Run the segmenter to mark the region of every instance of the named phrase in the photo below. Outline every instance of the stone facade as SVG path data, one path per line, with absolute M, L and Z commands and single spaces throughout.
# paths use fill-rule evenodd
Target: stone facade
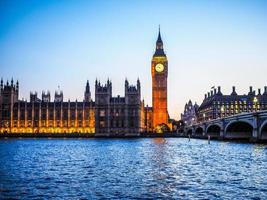
M 221 91 L 221 87 L 214 89 L 206 94 L 204 99 L 198 110 L 197 117 L 198 115 L 198 121 L 201 122 L 214 119 L 227 117 L 230 116 L 241 113 L 245 113 L 254 112 L 262 110 L 267 110 L 267 86 L 264 87 L 264 91 L 262 94 L 260 89 L 258 89 L 258 93 L 255 92 L 251 86 L 248 93 L 249 94 L 239 95 L 236 91 L 234 86 L 231 95 L 223 95 Z
M 113 98 L 112 93 L 112 84 L 108 79 L 107 84 L 103 85 L 98 81 L 96 81 L 95 86 L 95 106 L 96 132 L 100 135 L 132 135 L 139 134 L 141 130 L 141 89 L 140 82 L 141 81 L 137 80 L 137 86 L 129 85 L 129 81 L 125 80 L 125 96 L 123 97 L 118 96 Z
M 126 79 L 125 84 L 125 97 L 112 97 L 112 83 L 108 80 L 105 85 L 101 85 L 99 81 L 96 81 L 95 86 L 95 102 L 92 102 L 89 82 L 87 82 L 83 102 L 73 101 L 63 102 L 63 91 L 55 91 L 54 103 L 50 101 L 50 93 L 42 92 L 42 99 L 39 99 L 36 92 L 30 94 L 30 102 L 23 100 L 19 100 L 19 84 L 14 85 L 13 81 L 4 85 L 2 80 L 1 82 L 0 107 L 0 132 L 13 133 L 92 133 L 112 135 L 134 135 L 139 134 L 142 130 L 142 123 L 141 116 L 145 113 L 141 113 L 142 103 L 140 99 L 141 97 L 141 87 L 140 82 L 138 79 L 136 86 L 130 85 Z
M 185 106 L 184 111 L 181 115 L 181 119 L 184 123 L 186 125 L 195 125 L 193 124 L 197 123 L 197 111 L 199 107 L 196 102 L 193 106 L 191 99 L 190 101 L 189 99 L 189 101 Z
M 0 132 L 15 133 L 95 133 L 95 104 L 92 100 L 88 101 L 78 102 L 63 101 L 63 91 L 55 92 L 54 102 L 50 102 L 50 93 L 42 93 L 42 100 L 38 99 L 36 92 L 30 94 L 30 102 L 18 99 L 19 91 L 18 81 L 16 87 L 11 80 L 11 85 L 7 84 L 5 85 L 1 84 L 1 92 L 0 99 L 1 103 L 0 116 Z
M 0 105 L 0 132 L 45 133 L 77 133 L 81 132 L 88 133 L 96 133 L 100 135 L 112 135 L 137 134 L 141 132 L 166 132 L 172 129 L 172 123 L 169 116 L 167 108 L 167 87 L 168 65 L 167 57 L 164 52 L 162 39 L 159 30 L 158 38 L 156 44 L 156 49 L 151 62 L 152 88 L 152 107 L 144 106 L 144 101 L 141 101 L 141 88 L 139 79 L 135 86 L 129 84 L 127 80 L 125 82 L 125 97 L 118 96 L 112 97 L 112 83 L 108 80 L 104 86 L 98 81 L 95 82 L 95 103 L 92 99 L 88 80 L 85 89 L 83 101 L 79 102 L 75 101 L 64 101 L 63 92 L 59 90 L 55 92 L 53 103 L 51 100 L 50 91 L 42 92 L 42 96 L 40 100 L 36 92 L 30 93 L 30 102 L 23 100 L 19 100 L 19 86 L 18 82 L 14 85 L 13 80 L 5 85 L 1 82 Z
M 156 49 L 151 62 L 152 87 L 152 100 L 153 114 L 152 112 L 153 117 L 152 121 L 153 125 L 153 131 L 157 132 L 160 131 L 161 133 L 161 127 L 168 126 L 169 126 L 169 119 L 167 101 L 167 92 L 168 86 L 167 88 L 168 66 L 168 60 L 163 48 L 163 41 L 162 41 L 160 32 L 159 30 L 158 38 L 156 42 Z

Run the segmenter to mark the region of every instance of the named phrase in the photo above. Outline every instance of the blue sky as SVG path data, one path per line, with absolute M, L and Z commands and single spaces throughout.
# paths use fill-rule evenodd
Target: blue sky
M 42 90 L 49 90 L 53 93 L 59 86 L 64 92 L 64 100 L 82 100 L 86 80 L 89 79 L 93 96 L 94 94 L 94 82 L 97 77 L 103 82 L 110 78 L 113 83 L 113 95 L 124 95 L 124 81 L 126 76 L 131 83 L 135 83 L 137 78 L 141 79 L 142 96 L 147 104 L 151 105 L 151 71 L 150 66 L 160 23 L 164 48 L 169 60 L 168 93 L 168 106 L 171 117 L 179 118 L 185 103 L 190 99 L 201 103 L 204 95 L 211 87 L 222 85 L 222 93 L 230 93 L 232 85 L 236 85 L 238 93 L 247 93 L 250 84 L 256 89 L 267 85 L 267 11 L 267 1 L 226 0 L 202 1 L 198 0 L 154 1 L 150 0 L 142 1 L 122 1 L 117 0 L 101 1 L 40 1 L 36 0 L 20 1 L 2 1 L 0 3 L 0 75 L 4 80 L 12 78 L 20 80 L 20 96 L 29 99 L 29 91 L 37 91 L 40 95 Z

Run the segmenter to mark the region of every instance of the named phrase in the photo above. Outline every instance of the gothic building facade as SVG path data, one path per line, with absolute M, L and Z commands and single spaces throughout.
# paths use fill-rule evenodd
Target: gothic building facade
M 95 133 L 95 103 L 90 98 L 86 98 L 89 93 L 85 93 L 85 100 L 81 102 L 76 101 L 72 102 L 68 101 L 64 103 L 63 98 L 63 91 L 57 91 L 56 90 L 53 103 L 51 100 L 49 91 L 48 93 L 42 92 L 42 99 L 38 99 L 37 93 L 30 93 L 30 101 L 22 100 L 18 100 L 19 92 L 19 86 L 18 81 L 15 86 L 12 80 L 10 86 L 8 82 L 4 85 L 1 79 L 1 89 L 0 100 L 1 104 L 0 115 L 0 132 L 13 133 Z
M 63 91 L 55 91 L 53 102 L 49 91 L 43 91 L 40 99 L 37 92 L 30 93 L 30 101 L 22 100 L 19 99 L 19 83 L 14 84 L 13 80 L 4 84 L 1 79 L 0 102 L 0 133 L 15 133 L 96 133 L 96 135 L 133 135 L 142 132 L 160 132 L 168 130 L 171 128 L 167 107 L 167 90 L 168 62 L 166 54 L 164 52 L 160 31 L 156 43 L 156 49 L 151 62 L 152 88 L 152 107 L 145 106 L 144 101 L 141 101 L 141 87 L 139 79 L 135 85 L 130 85 L 127 79 L 125 82 L 125 93 L 123 97 L 112 95 L 112 83 L 108 80 L 103 86 L 97 79 L 95 83 L 95 101 L 92 100 L 89 82 L 87 81 L 85 89 L 83 101 L 64 101 Z
M 197 123 L 197 112 L 199 107 L 196 102 L 194 105 L 190 99 L 188 103 L 187 102 L 184 108 L 184 112 L 181 115 L 181 119 L 184 123 L 184 124 L 189 126 L 194 124 Z
M 50 96 L 50 92 L 42 92 L 42 99 L 39 99 L 36 92 L 30 94 L 30 101 L 23 100 L 19 100 L 19 83 L 14 84 L 13 81 L 4 84 L 1 79 L 0 108 L 0 132 L 5 133 L 95 133 L 99 136 L 137 135 L 143 130 L 141 115 L 141 110 L 143 103 L 141 100 L 141 87 L 139 79 L 135 86 L 129 84 L 128 80 L 125 80 L 125 97 L 112 97 L 112 83 L 108 80 L 104 86 L 98 81 L 95 82 L 95 103 L 91 98 L 91 93 L 88 80 L 85 88 L 84 99 L 82 102 L 74 101 L 63 101 L 63 91 L 55 91 L 54 101 L 52 103 Z
M 103 85 L 98 81 L 96 81 L 95 86 L 95 123 L 96 133 L 99 135 L 134 135 L 137 133 L 141 132 L 141 89 L 140 82 L 138 79 L 136 86 L 129 84 L 128 80 L 125 80 L 125 96 L 123 97 L 119 96 L 115 97 L 112 96 L 112 84 L 108 79 L 107 84 Z

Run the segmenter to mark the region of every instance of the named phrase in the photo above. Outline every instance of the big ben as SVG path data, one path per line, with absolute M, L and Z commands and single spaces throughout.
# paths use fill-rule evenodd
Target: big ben
M 153 128 L 155 131 L 157 127 L 163 125 L 168 125 L 168 121 L 167 100 L 167 88 L 168 66 L 168 62 L 167 57 L 164 52 L 162 39 L 161 38 L 160 29 L 159 31 L 158 38 L 156 42 L 156 49 L 152 59 L 151 65 L 152 81 L 152 93 L 153 115 Z

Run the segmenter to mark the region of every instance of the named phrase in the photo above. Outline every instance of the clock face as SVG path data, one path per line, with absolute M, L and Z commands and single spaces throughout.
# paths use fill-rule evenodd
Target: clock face
M 155 66 L 155 70 L 158 72 L 162 72 L 164 69 L 164 65 L 160 63 Z

